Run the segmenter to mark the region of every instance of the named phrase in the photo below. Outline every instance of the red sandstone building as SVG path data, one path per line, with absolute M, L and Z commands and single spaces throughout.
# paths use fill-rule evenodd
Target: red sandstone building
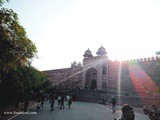
M 160 84 L 159 83 L 159 81 L 155 82 L 156 83 L 151 82 L 154 73 L 151 75 L 150 73 L 154 71 L 152 67 L 157 63 L 157 61 L 158 57 L 154 58 L 155 57 L 134 60 L 128 61 L 112 61 L 108 59 L 107 53 L 104 47 L 102 46 L 96 51 L 97 56 L 93 56 L 91 51 L 89 49 L 85 51 L 84 55 L 83 64 L 74 62 L 71 66 L 70 68 L 59 69 L 55 70 L 43 71 L 48 74 L 49 79 L 52 83 L 53 87 L 58 86 L 64 89 L 70 89 L 78 87 L 78 88 L 82 89 L 86 89 L 107 90 L 113 90 L 122 91 L 133 92 L 139 90 L 139 92 L 151 92 L 155 90 L 156 86 L 155 84 Z

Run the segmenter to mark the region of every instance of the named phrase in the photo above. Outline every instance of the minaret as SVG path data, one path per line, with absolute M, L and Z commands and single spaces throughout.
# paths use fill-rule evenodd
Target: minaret
M 105 86 L 108 86 L 108 77 L 107 79 L 108 71 L 108 58 L 106 54 L 107 54 L 107 53 L 104 47 L 102 46 L 98 49 L 97 54 L 99 56 L 93 56 L 91 51 L 89 49 L 85 51 L 84 55 L 83 64 L 82 81 L 82 87 L 85 88 L 86 84 L 87 81 L 87 86 L 89 82 L 90 85 L 89 86 L 92 85 L 92 81 L 95 80 L 96 82 L 96 88 L 97 90 L 101 90 L 102 88 L 102 84 L 105 84 Z M 107 74 L 104 74 L 104 70 L 106 70 L 105 73 Z M 86 79 L 86 74 L 87 75 L 90 75 L 88 76 L 87 77 Z
M 98 70 L 98 76 L 97 85 L 97 89 L 102 89 L 102 84 L 106 84 L 108 90 L 108 58 L 106 55 L 107 54 L 106 49 L 102 46 L 101 46 L 96 53 L 99 57 L 99 65 L 97 66 Z M 107 73 L 105 76 L 103 73 L 103 69 L 104 67 L 107 71 L 105 72 Z M 105 77 L 107 79 L 102 79 Z
M 98 56 L 105 56 L 107 54 L 106 49 L 102 46 L 101 46 L 96 53 Z
M 88 50 L 86 50 L 83 56 L 84 56 L 83 63 L 83 68 L 82 72 L 83 70 L 82 75 L 82 87 L 85 88 L 85 83 L 86 71 L 88 68 L 89 67 L 85 65 L 88 64 L 84 61 L 93 57 L 92 53 L 89 49 L 88 47 Z

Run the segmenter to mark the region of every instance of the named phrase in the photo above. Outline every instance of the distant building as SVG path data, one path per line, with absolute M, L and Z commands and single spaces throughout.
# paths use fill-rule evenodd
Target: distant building
M 53 70 L 43 71 L 48 74 L 49 79 L 54 87 L 57 86 L 57 87 L 61 87 L 63 89 L 70 89 L 77 88 L 82 89 L 86 89 L 103 90 L 101 89 L 108 90 L 115 90 L 134 91 L 137 89 L 139 89 L 147 91 L 150 89 L 149 80 L 148 79 L 153 76 L 148 77 L 145 73 L 146 72 L 147 72 L 148 68 L 151 69 L 152 65 L 155 65 L 157 61 L 158 57 L 154 58 L 155 57 L 126 61 L 113 61 L 109 60 L 107 54 L 106 49 L 102 46 L 101 46 L 96 53 L 97 55 L 98 56 L 93 56 L 91 51 L 89 49 L 85 51 L 84 55 L 83 64 L 74 62 L 72 63 L 70 68 L 68 68 Z M 142 85 L 140 83 L 135 86 L 137 84 L 132 80 L 141 80 Z M 138 70 L 138 66 L 142 66 L 140 70 L 139 68 Z M 145 72 L 144 71 L 143 73 L 141 69 L 145 69 L 144 70 Z

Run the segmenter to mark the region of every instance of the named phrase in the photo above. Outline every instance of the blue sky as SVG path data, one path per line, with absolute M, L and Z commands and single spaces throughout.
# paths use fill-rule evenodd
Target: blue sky
M 46 0 L 48 1 L 40 0 L 10 0 L 10 3 L 5 3 L 5 7 L 12 9 L 18 14 L 20 23 L 26 30 L 28 38 L 29 38 L 35 43 L 38 50 L 38 58 L 33 59 L 33 66 L 40 70 L 46 70 L 63 68 L 70 67 L 72 61 L 82 62 L 84 52 L 89 48 L 95 56 L 98 49 L 102 44 L 105 47 L 108 54 L 109 59 L 114 60 L 124 60 L 140 58 L 149 57 L 155 56 L 156 51 L 160 50 L 160 7 L 160 2 L 157 0 L 90 0 Z

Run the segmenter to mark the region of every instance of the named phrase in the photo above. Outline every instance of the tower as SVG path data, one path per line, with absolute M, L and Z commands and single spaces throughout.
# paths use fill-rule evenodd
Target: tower
M 83 64 L 82 80 L 82 84 L 83 88 L 88 89 L 95 89 L 100 90 L 104 88 L 107 88 L 108 85 L 107 80 L 108 82 L 107 78 L 108 79 L 107 75 L 108 71 L 108 58 L 106 54 L 107 54 L 107 53 L 104 47 L 102 46 L 101 46 L 96 53 L 97 53 L 98 56 L 93 56 L 91 51 L 89 49 L 85 51 L 84 55 Z

